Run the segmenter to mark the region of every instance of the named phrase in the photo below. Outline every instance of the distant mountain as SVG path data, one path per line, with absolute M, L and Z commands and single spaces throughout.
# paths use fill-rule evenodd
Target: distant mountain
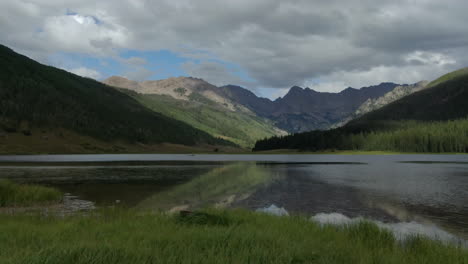
M 249 90 L 239 86 L 231 85 L 220 87 L 223 94 L 233 102 L 244 106 L 260 116 L 267 117 L 271 116 L 271 114 L 274 110 L 274 104 L 270 99 L 259 97 Z
M 357 110 L 359 106 L 369 99 L 375 99 L 394 89 L 399 85 L 392 83 L 384 83 L 375 86 L 365 87 L 360 89 L 348 88 L 339 93 L 330 93 L 318 92 L 308 88 L 303 88 L 296 86 L 292 87 L 286 95 L 273 101 L 263 98 L 259 98 L 249 91 L 243 88 L 236 86 L 227 86 L 221 87 L 226 95 L 233 101 L 243 105 L 260 116 L 270 119 L 274 122 L 276 126 L 291 133 L 302 132 L 317 129 L 328 129 L 334 124 L 344 119 Z
M 344 126 L 339 128 L 326 131 L 314 131 L 283 137 L 275 137 L 257 142 L 254 150 L 283 149 L 305 149 L 309 150 L 354 149 L 410 151 L 437 152 L 468 152 L 468 142 L 466 133 L 468 110 L 468 72 L 466 68 L 443 76 L 424 87 L 424 83 L 412 87 L 419 90 L 353 120 Z M 389 99 L 397 93 L 391 93 L 385 98 Z M 400 88 L 396 92 L 406 89 Z
M 393 102 L 411 94 L 422 90 L 428 88 L 429 81 L 423 81 L 410 85 L 404 85 L 395 87 L 393 90 L 378 98 L 370 98 L 363 103 L 355 112 L 348 117 L 338 123 L 333 127 L 339 127 L 344 125 L 352 120 L 357 118 L 363 115 L 381 108 Z
M 43 133 L 64 130 L 72 132 L 77 135 L 90 137 L 103 142 L 125 142 L 133 144 L 156 144 L 165 142 L 188 145 L 209 144 L 213 145 L 220 144 L 230 145 L 226 141 L 215 138 L 204 132 L 179 121 L 154 112 L 143 106 L 133 98 L 113 88 L 91 79 L 81 77 L 53 67 L 43 65 L 17 53 L 6 47 L 0 45 L 0 131 L 3 139 L 9 138 L 9 134 L 21 133 L 27 135 L 34 133 Z M 43 140 L 47 141 L 47 136 L 43 136 Z M 78 144 L 82 142 L 68 142 Z
M 189 101 L 196 97 L 203 97 L 220 105 L 232 111 L 237 110 L 230 100 L 224 97 L 219 88 L 199 78 L 187 77 L 173 77 L 168 79 L 137 82 L 129 80 L 123 77 L 113 76 L 103 81 L 103 83 L 116 87 L 129 89 L 142 94 L 148 94 L 167 95 L 179 100 Z
M 243 105 L 236 102 L 227 97 L 223 90 L 200 79 L 188 77 L 181 77 L 155 81 L 136 82 L 128 80 L 122 77 L 115 76 L 103 81 L 103 82 L 109 85 L 122 88 L 130 89 L 124 92 L 131 96 L 152 110 L 182 121 L 187 123 L 216 137 L 220 137 L 233 142 L 244 147 L 252 147 L 256 140 L 267 137 L 285 134 L 285 132 L 275 127 L 272 121 L 258 116 Z
M 365 87 L 360 89 L 348 88 L 339 93 L 327 93 L 317 92 L 309 88 L 293 87 L 285 96 L 274 101 L 256 96 L 253 92 L 239 86 L 230 85 L 221 87 L 217 87 L 201 79 L 189 77 L 180 77 L 154 81 L 134 82 L 121 77 L 114 76 L 102 81 L 109 85 L 131 90 L 139 94 L 135 98 L 153 110 L 188 123 L 215 136 L 225 138 L 243 146 L 251 146 L 258 139 L 281 134 L 285 132 L 294 133 L 317 129 L 326 129 L 354 113 L 362 103 L 369 99 L 375 99 L 392 90 L 399 85 L 391 83 L 383 83 L 377 86 Z M 172 99 L 179 100 L 180 102 L 170 100 Z

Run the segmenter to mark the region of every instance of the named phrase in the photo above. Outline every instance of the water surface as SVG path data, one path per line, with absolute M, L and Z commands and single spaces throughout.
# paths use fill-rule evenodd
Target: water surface
M 254 210 L 267 207 L 273 204 L 290 212 L 309 215 L 339 214 L 350 218 L 363 217 L 387 223 L 415 222 L 427 226 L 434 226 L 463 238 L 468 238 L 468 156 L 462 155 L 32 155 L 28 156 L 0 156 L 0 177 L 13 179 L 20 182 L 34 182 L 56 186 L 83 199 L 94 201 L 100 206 L 119 204 L 126 206 L 158 210 L 193 209 L 209 206 L 246 208 Z

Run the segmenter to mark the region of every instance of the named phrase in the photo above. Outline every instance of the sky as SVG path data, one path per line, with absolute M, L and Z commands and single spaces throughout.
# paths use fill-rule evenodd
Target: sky
M 468 1 L 460 0 L 345 0 L 160 0 L 0 0 L 0 43 L 45 64 L 56 66 L 80 75 L 101 80 L 116 74 L 138 81 L 181 76 L 191 76 L 201 78 L 218 86 L 232 84 L 243 86 L 264 97 L 275 98 L 283 95 L 293 86 L 309 87 L 317 91 L 338 92 L 348 87 L 358 88 L 378 84 L 382 82 L 413 83 L 423 80 L 432 80 L 443 74 L 468 65 Z

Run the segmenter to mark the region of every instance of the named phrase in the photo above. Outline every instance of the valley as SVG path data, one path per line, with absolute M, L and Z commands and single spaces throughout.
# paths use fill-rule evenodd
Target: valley
M 348 121 L 344 126 L 324 131 L 313 131 L 281 137 L 275 137 L 257 142 L 254 150 L 289 149 L 297 149 L 313 151 L 340 150 L 359 150 L 364 151 L 369 150 L 415 152 L 434 152 L 438 153 L 449 152 L 468 152 L 466 137 L 466 118 L 468 114 L 468 109 L 465 102 L 468 95 L 468 76 L 465 69 L 448 74 L 427 85 L 425 89 L 417 88 L 418 90 L 398 99 L 367 113 L 362 114 L 355 114 L 356 118 Z M 387 94 L 383 99 L 393 94 Z
M 405 0 L 389 1 L 171 0 L 102 0 L 98 1 L 0 0 L 0 245 L 0 264 L 241 264 L 468 264 L 468 15 L 468 1 Z

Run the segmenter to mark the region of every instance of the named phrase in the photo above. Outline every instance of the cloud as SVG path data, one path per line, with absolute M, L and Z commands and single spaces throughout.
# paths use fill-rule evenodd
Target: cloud
M 68 69 L 68 71 L 81 76 L 91 78 L 96 80 L 101 78 L 103 76 L 98 71 L 84 67 L 80 67 L 78 68 Z
M 347 86 L 367 86 L 381 81 L 414 82 L 415 78 L 430 79 L 442 71 L 449 71 L 468 65 L 468 33 L 466 29 L 468 2 L 461 0 L 419 0 L 375 1 L 371 0 L 327 1 L 295 0 L 291 1 L 271 0 L 199 0 L 195 2 L 187 0 L 163 0 L 153 1 L 135 0 L 69 1 L 47 0 L 25 1 L 0 1 L 0 28 L 3 43 L 42 61 L 54 52 L 69 52 L 84 53 L 96 56 L 119 56 L 119 50 L 169 50 L 188 60 L 183 66 L 189 74 L 208 79 L 216 83 L 243 83 L 244 79 L 223 65 L 212 61 L 220 61 L 239 66 L 253 81 L 248 83 L 252 89 L 262 87 L 283 89 L 295 85 L 303 86 L 312 84 L 328 91 L 341 89 Z M 143 63 L 135 60 L 126 62 L 134 65 L 136 72 Z
M 367 70 L 361 71 L 344 71 L 334 72 L 328 75 L 323 76 L 318 80 L 305 81 L 305 85 L 315 90 L 325 92 L 338 92 L 348 87 L 360 88 L 366 86 L 378 84 L 384 82 L 393 82 L 399 84 L 412 84 L 424 80 L 431 81 L 451 70 L 452 62 L 448 59 L 446 64 L 442 64 L 438 59 L 435 63 L 421 64 L 417 65 L 395 66 L 377 66 Z
M 191 61 L 182 64 L 182 69 L 189 75 L 195 77 L 201 78 L 215 85 L 220 86 L 232 84 L 250 86 L 251 82 L 249 82 L 238 76 L 236 70 L 231 69 L 227 68 L 224 64 L 218 62 L 210 61 L 203 61 L 200 63 L 195 63 Z
M 143 67 L 138 67 L 138 68 L 128 71 L 123 74 L 123 78 L 124 77 L 131 80 L 139 81 L 143 81 L 148 80 L 148 78 L 155 74 L 154 73 L 154 72 Z

